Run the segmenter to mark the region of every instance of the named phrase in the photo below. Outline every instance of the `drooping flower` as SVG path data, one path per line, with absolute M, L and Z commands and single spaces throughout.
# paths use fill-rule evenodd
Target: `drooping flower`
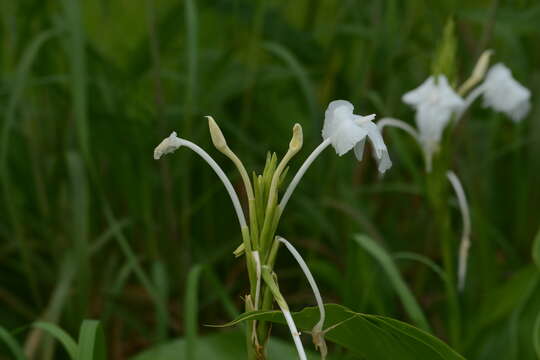
M 510 70 L 503 63 L 498 63 L 491 67 L 486 76 L 485 82 L 481 85 L 483 89 L 483 99 L 484 106 L 492 108 L 496 111 L 502 112 L 509 116 L 513 121 L 518 122 L 526 116 L 530 109 L 530 91 L 514 79 Z
M 406 93 L 402 99 L 405 103 L 413 107 L 416 111 L 416 115 L 415 119 L 419 131 L 419 135 L 425 152 L 428 171 L 431 167 L 431 161 L 432 155 L 438 148 L 444 130 L 448 124 L 453 113 L 459 112 L 464 105 L 464 101 L 452 88 L 449 84 L 447 79 L 443 74 L 436 77 L 431 76 L 417 88 Z
M 329 140 L 338 155 L 342 155 L 354 148 L 355 157 L 360 161 L 362 160 L 366 137 L 370 140 L 375 152 L 374 155 L 378 162 L 378 168 L 379 172 L 383 173 L 392 166 L 387 149 L 379 130 L 374 122 L 375 114 L 364 116 L 360 116 L 353 113 L 354 107 L 350 102 L 343 100 L 337 100 L 330 103 L 325 113 L 325 119 L 322 134 L 323 139 Z

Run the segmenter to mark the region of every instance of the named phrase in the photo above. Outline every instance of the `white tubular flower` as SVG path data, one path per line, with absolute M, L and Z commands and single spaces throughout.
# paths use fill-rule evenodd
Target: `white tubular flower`
M 450 120 L 453 113 L 459 112 L 464 105 L 464 101 L 450 86 L 447 79 L 444 75 L 439 75 L 436 80 L 434 76 L 429 77 L 426 81 L 417 88 L 406 93 L 402 98 L 405 103 L 413 107 L 416 111 L 416 121 L 426 158 L 426 164 L 428 171 L 431 169 L 431 162 L 432 154 L 437 151 L 444 130 Z
M 361 116 L 353 114 L 354 107 L 350 102 L 343 100 L 337 100 L 330 103 L 325 113 L 325 119 L 322 134 L 324 140 L 329 139 L 339 157 L 354 148 L 355 157 L 360 161 L 362 160 L 366 136 L 369 139 L 375 151 L 374 155 L 378 162 L 378 169 L 381 174 L 390 168 L 392 164 L 389 157 L 387 148 L 377 127 L 373 122 L 375 114 L 365 116 Z
M 208 153 L 197 145 L 187 140 L 177 137 L 176 132 L 172 132 L 169 137 L 165 138 L 154 150 L 154 159 L 160 159 L 161 156 L 173 152 L 182 146 L 188 147 L 205 160 L 218 176 L 223 183 L 230 197 L 234 207 L 242 230 L 247 229 L 247 225 L 244 213 L 243 212 L 241 204 L 232 184 L 224 172 Z
M 484 82 L 481 86 L 483 89 L 483 102 L 485 107 L 489 107 L 499 112 L 503 112 L 515 122 L 518 122 L 526 116 L 530 109 L 530 91 L 514 79 L 510 70 L 502 63 L 498 63 L 491 67 L 487 74 Z

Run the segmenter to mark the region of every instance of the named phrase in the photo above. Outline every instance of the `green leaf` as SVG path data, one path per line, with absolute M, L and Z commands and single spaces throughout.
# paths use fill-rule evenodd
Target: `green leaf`
M 106 360 L 106 351 L 104 333 L 98 320 L 84 320 L 81 326 L 79 337 L 78 355 L 77 360 Z
M 327 319 L 325 325 L 327 332 L 325 338 L 344 347 L 360 358 L 372 360 L 385 360 L 389 359 L 410 360 L 426 359 L 433 360 L 456 360 L 465 359 L 443 342 L 424 331 L 402 322 L 387 317 L 357 313 L 343 306 L 334 304 L 325 305 Z M 257 311 L 243 314 L 233 321 L 222 326 L 234 325 L 247 320 L 262 320 L 276 323 L 285 324 L 285 320 L 280 311 Z M 319 312 L 317 307 L 308 307 L 297 313 L 292 314 L 296 324 L 303 331 L 308 333 L 319 319 Z
M 534 261 L 537 267 L 540 269 L 540 228 L 537 233 L 533 242 L 532 255 Z
M 188 360 L 205 360 L 209 359 L 224 360 L 246 359 L 245 336 L 241 331 L 229 331 L 220 333 L 199 337 L 195 355 Z M 185 337 L 174 341 L 156 346 L 135 356 L 130 360 L 180 360 L 189 359 L 185 357 L 187 342 Z M 267 346 L 268 355 L 268 359 L 297 359 L 297 354 L 292 342 L 285 341 L 275 338 L 271 338 Z M 319 356 L 313 352 L 307 352 L 308 359 L 315 359 Z
M 77 360 L 77 352 L 78 348 L 76 343 L 74 339 L 62 329 L 53 323 L 47 322 L 36 322 L 32 325 L 35 327 L 43 330 L 48 333 L 59 341 L 64 347 L 69 356 L 73 360 Z
M 26 358 L 24 354 L 22 349 L 17 341 L 4 327 L 0 326 L 0 341 L 4 342 L 7 346 L 16 360 L 26 360 Z
M 424 330 L 429 331 L 430 327 L 425 316 L 409 288 L 402 278 L 398 269 L 393 259 L 384 248 L 370 238 L 364 235 L 355 235 L 354 237 L 355 241 L 373 256 L 380 264 L 388 277 L 396 292 L 400 298 L 408 314 L 414 323 Z

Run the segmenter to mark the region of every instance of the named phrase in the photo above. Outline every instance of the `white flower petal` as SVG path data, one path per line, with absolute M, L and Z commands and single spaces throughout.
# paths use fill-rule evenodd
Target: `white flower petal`
M 362 140 L 368 134 L 365 130 L 356 124 L 353 112 L 354 108 L 350 102 L 342 100 L 337 100 L 330 103 L 325 113 L 325 120 L 322 132 L 323 139 L 330 139 L 332 145 L 336 151 L 336 153 L 340 156 L 351 150 L 355 144 Z
M 362 161 L 365 144 L 365 138 L 360 141 L 354 146 L 354 154 L 358 161 Z
M 443 75 L 439 75 L 436 80 L 433 75 L 417 88 L 407 93 L 403 97 L 403 101 L 410 105 L 417 110 L 415 118 L 421 141 L 426 155 L 426 159 L 430 159 L 433 152 L 437 151 L 443 133 L 453 114 L 461 111 L 465 105 L 464 101 L 452 88 L 449 84 L 447 78 Z
M 486 79 L 482 86 L 484 90 L 484 106 L 492 108 L 496 111 L 502 112 L 509 116 L 513 121 L 518 122 L 525 117 L 530 109 L 530 91 L 514 79 L 510 70 L 501 62 L 491 67 L 486 76 Z
M 367 131 L 361 127 L 352 122 L 347 121 L 342 123 L 339 127 L 337 131 L 330 137 L 331 142 L 338 155 L 342 156 L 353 148 L 355 144 L 363 140 L 367 136 Z
M 166 138 L 155 148 L 154 153 L 154 159 L 158 160 L 162 156 L 166 154 L 171 153 L 178 149 L 182 145 L 182 141 L 177 137 L 177 133 L 176 132 L 172 132 L 169 137 Z
M 374 151 L 374 156 L 378 163 L 378 169 L 380 173 L 383 173 L 391 167 L 392 163 L 389 156 L 388 151 L 381 134 L 379 128 L 373 122 L 369 122 L 362 125 L 366 128 L 368 132 L 368 137 L 373 147 Z
M 323 127 L 322 134 L 323 138 L 326 139 L 332 136 L 338 129 L 340 124 L 340 120 L 344 119 L 341 117 L 347 117 L 353 115 L 354 106 L 350 102 L 343 100 L 336 100 L 331 102 L 325 112 L 325 119 Z M 336 113 L 337 109 L 341 110 Z
M 404 94 L 402 98 L 402 101 L 409 105 L 415 107 L 426 100 L 428 98 L 429 94 L 433 92 L 434 86 L 434 77 L 430 77 L 423 82 L 420 86 Z

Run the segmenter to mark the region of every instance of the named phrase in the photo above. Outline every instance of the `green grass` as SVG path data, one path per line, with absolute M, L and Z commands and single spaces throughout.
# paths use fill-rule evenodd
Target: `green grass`
M 429 74 L 448 17 L 454 17 L 457 39 L 457 80 L 464 81 L 484 47 L 495 50 L 494 62 L 502 61 L 512 69 L 515 77 L 532 91 L 533 106 L 528 117 L 517 127 L 502 115 L 483 109 L 479 101 L 447 136 L 452 148 L 446 162 L 461 178 L 471 206 L 473 232 L 467 283 L 464 293 L 453 294 L 458 313 L 449 308 L 445 271 L 458 263 L 455 256 L 461 232 L 461 219 L 452 195 L 436 197 L 428 190 L 420 152 L 405 134 L 390 129 L 384 133 L 394 165 L 382 180 L 369 153 L 360 164 L 349 154 L 340 159 L 328 149 L 306 174 L 277 230 L 299 248 L 313 271 L 325 300 L 345 305 L 355 311 L 411 320 L 411 313 L 423 314 L 433 334 L 454 345 L 467 359 L 537 359 L 539 350 L 540 289 L 538 283 L 539 239 L 540 189 L 540 70 L 539 29 L 540 5 L 536 0 L 406 1 L 221 0 L 217 1 L 48 1 L 1 1 L 0 14 L 0 335 L 6 345 L 0 345 L 0 360 L 24 351 L 35 320 L 56 324 L 68 334 L 77 334 L 85 318 L 101 319 L 110 359 L 126 359 L 159 344 L 187 335 L 185 351 L 193 351 L 193 344 L 214 331 L 200 325 L 226 323 L 245 307 L 241 298 L 249 291 L 244 263 L 231 255 L 241 239 L 234 213 L 222 186 L 206 166 L 186 151 L 156 163 L 152 158 L 153 147 L 173 130 L 204 148 L 219 162 L 241 194 L 242 182 L 232 165 L 212 147 L 204 115 L 214 115 L 232 148 L 249 168 L 261 173 L 268 150 L 284 156 L 294 122 L 304 127 L 304 149 L 291 161 L 288 180 L 320 139 L 324 110 L 331 99 L 349 99 L 360 114 L 398 117 L 412 124 L 414 114 L 401 100 L 402 94 L 420 84 Z M 278 256 L 279 287 L 294 311 L 311 304 L 311 295 L 292 259 Z M 60 344 L 44 334 L 37 344 L 35 359 L 68 359 Z M 353 239 L 354 234 L 365 233 L 384 249 L 385 268 Z M 272 334 L 289 341 L 286 328 L 275 326 Z M 91 338 L 98 330 L 89 325 L 85 333 Z M 197 278 L 193 265 L 200 264 L 204 269 Z M 331 346 L 331 354 L 342 356 L 344 351 Z

